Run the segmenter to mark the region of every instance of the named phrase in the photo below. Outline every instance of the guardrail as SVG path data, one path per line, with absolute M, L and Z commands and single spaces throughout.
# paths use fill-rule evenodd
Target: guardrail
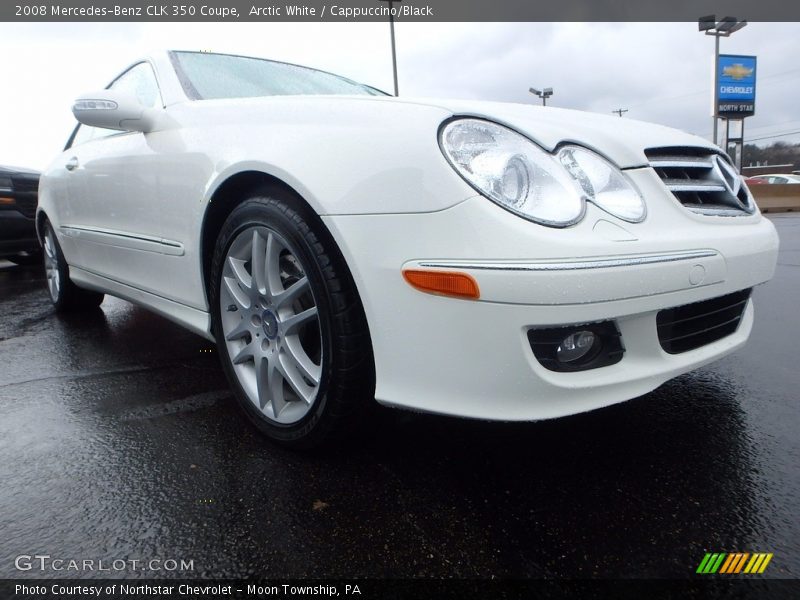
M 758 206 L 762 213 L 785 212 L 800 211 L 800 184 L 757 184 L 749 186 Z

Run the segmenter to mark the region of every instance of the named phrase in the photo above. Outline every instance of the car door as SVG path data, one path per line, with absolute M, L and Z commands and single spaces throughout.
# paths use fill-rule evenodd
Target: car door
M 80 125 L 64 156 L 68 177 L 70 220 L 62 222 L 61 231 L 64 236 L 75 240 L 78 266 L 121 283 L 152 292 L 159 289 L 159 265 L 165 254 L 179 250 L 164 244 L 161 234 L 159 193 L 158 189 L 159 165 L 158 153 L 152 149 L 152 134 L 106 130 Z M 163 103 L 154 71 L 149 63 L 143 62 L 135 65 L 118 77 L 109 87 L 134 94 L 143 105 L 152 108 L 163 108 Z

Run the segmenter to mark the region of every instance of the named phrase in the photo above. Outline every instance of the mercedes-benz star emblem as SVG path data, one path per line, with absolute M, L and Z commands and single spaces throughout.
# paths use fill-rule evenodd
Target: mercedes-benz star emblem
M 735 168 L 721 156 L 714 156 L 715 169 L 722 183 L 728 192 L 737 198 L 742 184 L 741 179 Z

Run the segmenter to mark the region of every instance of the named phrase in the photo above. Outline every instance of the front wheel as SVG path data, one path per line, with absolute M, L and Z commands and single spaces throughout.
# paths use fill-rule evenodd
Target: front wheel
M 242 407 L 253 422 L 273 440 L 299 447 L 313 447 L 347 430 L 354 423 L 359 411 L 375 392 L 371 346 L 362 307 L 351 276 L 333 240 L 315 216 L 296 208 L 296 202 L 288 195 L 272 193 L 252 197 L 234 209 L 223 226 L 216 245 L 212 268 L 212 314 L 214 330 L 224 369 Z

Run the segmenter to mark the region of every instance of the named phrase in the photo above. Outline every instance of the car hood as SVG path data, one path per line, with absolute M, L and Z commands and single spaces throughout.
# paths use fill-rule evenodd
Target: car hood
M 311 118 L 324 119 L 326 123 L 367 122 L 367 114 L 378 120 L 389 117 L 397 126 L 421 125 L 421 119 L 435 126 L 452 116 L 469 116 L 491 120 L 508 126 L 518 131 L 551 152 L 561 143 L 576 143 L 592 149 L 604 155 L 621 168 L 632 168 L 645 166 L 649 163 L 644 151 L 649 148 L 680 147 L 701 147 L 713 152 L 720 150 L 703 138 L 675 129 L 631 119 L 581 111 L 533 105 L 495 102 L 382 96 L 348 96 L 326 95 L 288 96 L 279 96 L 206 100 L 183 105 L 188 109 L 204 107 L 215 111 L 214 122 L 221 124 L 225 118 L 251 123 L 260 113 L 275 119 L 299 119 L 304 122 Z
M 518 131 L 550 151 L 561 143 L 575 143 L 589 147 L 604 155 L 622 168 L 640 167 L 647 164 L 645 149 L 664 147 L 700 147 L 715 151 L 719 149 L 705 139 L 671 128 L 635 120 L 581 111 L 532 105 L 481 101 L 403 98 L 381 98 L 384 101 L 434 106 L 444 109 L 456 116 L 471 116 L 488 119 L 508 126 Z

